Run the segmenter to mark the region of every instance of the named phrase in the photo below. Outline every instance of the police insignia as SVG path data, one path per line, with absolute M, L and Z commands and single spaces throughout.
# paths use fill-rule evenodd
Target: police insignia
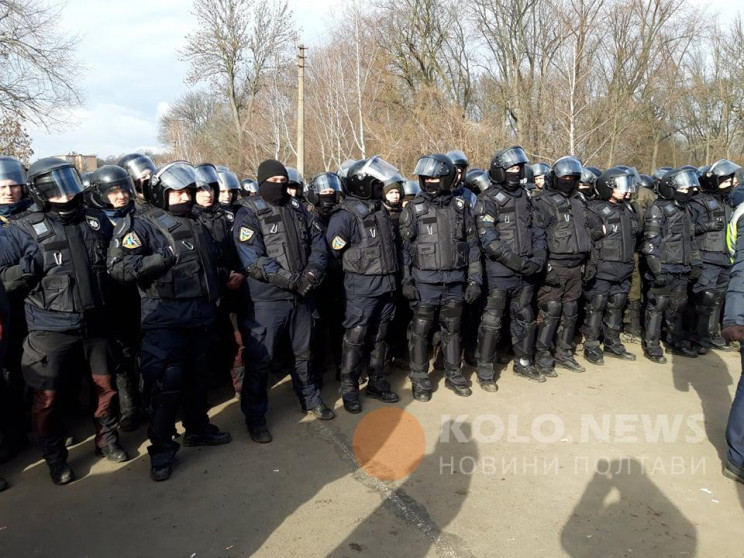
M 91 217 L 87 217 L 87 222 L 92 229 L 96 231 L 100 230 L 100 223 L 97 218 Z
M 332 242 L 332 248 L 335 250 L 339 250 L 343 248 L 346 244 L 346 241 L 339 236 L 335 236 Z
M 456 201 L 456 203 L 459 208 L 463 208 L 465 203 L 463 199 L 457 198 Z
M 242 242 L 246 242 L 251 240 L 254 235 L 254 231 L 251 229 L 247 227 L 241 227 L 239 236 L 239 240 Z
M 233 223 L 234 221 L 234 214 L 231 212 L 226 212 L 225 214 L 228 222 Z
M 483 222 L 490 223 L 496 222 L 495 221 L 494 217 L 489 214 L 485 214 L 483 218 Z
M 122 242 L 122 246 L 129 249 L 134 249 L 139 247 L 142 245 L 141 241 L 135 232 L 130 232 L 123 238 Z
M 296 199 L 293 198 L 291 201 L 293 207 L 298 208 L 299 208 L 300 204 L 299 203 Z

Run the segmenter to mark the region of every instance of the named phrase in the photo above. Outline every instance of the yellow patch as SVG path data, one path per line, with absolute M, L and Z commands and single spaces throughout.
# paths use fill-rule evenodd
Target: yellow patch
M 482 221 L 488 223 L 492 223 L 495 221 L 494 217 L 488 214 L 487 214 L 483 217 Z
M 133 249 L 143 246 L 141 241 L 135 232 L 130 232 L 123 238 L 122 242 L 122 246 L 129 249 Z
M 333 239 L 332 244 L 332 248 L 335 250 L 339 250 L 343 248 L 347 243 L 344 239 L 339 236 L 337 236 Z
M 241 227 L 239 236 L 239 240 L 242 242 L 247 242 L 251 240 L 255 233 L 256 232 L 247 227 Z

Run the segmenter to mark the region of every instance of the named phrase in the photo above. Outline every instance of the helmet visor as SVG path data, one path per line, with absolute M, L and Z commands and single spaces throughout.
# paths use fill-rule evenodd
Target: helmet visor
M 673 178 L 673 182 L 675 189 L 694 188 L 699 188 L 699 182 L 698 177 L 696 172 L 692 170 L 685 170 L 676 174 Z
M 327 173 L 326 174 L 320 175 L 314 178 L 312 182 L 313 189 L 319 193 L 329 190 L 340 192 L 342 191 L 341 181 L 335 174 Z
M 582 173 L 583 168 L 579 160 L 574 157 L 564 157 L 557 160 L 553 166 L 553 171 L 556 177 L 560 178 L 563 177 L 575 175 L 580 177 Z
M 67 196 L 75 196 L 83 191 L 82 183 L 76 170 L 70 166 L 65 168 L 56 169 L 36 180 L 35 184 L 40 193 L 48 200 L 56 197 Z
M 187 163 L 183 162 L 174 162 L 163 168 L 158 174 L 165 187 L 164 189 L 181 190 L 186 188 L 195 187 L 197 177 L 195 169 Z
M 630 175 L 624 174 L 625 175 L 616 176 L 614 180 L 614 185 L 613 189 L 621 193 L 621 194 L 632 193 L 634 192 L 634 179 Z
M 228 171 L 218 172 L 218 177 L 219 187 L 220 191 L 236 190 L 240 190 L 240 183 L 237 177 L 234 172 Z
M 156 170 L 154 163 L 147 156 L 139 156 L 127 162 L 124 166 L 135 178 L 139 179 L 145 171 L 150 171 L 151 174 L 154 174 Z
M 12 159 L 2 159 L 0 162 L 0 181 L 9 181 L 13 184 L 18 185 L 24 185 L 26 182 L 25 172 L 20 162 Z
M 715 163 L 710 167 L 710 171 L 718 177 L 721 178 L 727 177 L 736 173 L 741 167 L 730 161 L 726 160 L 720 160 Z
M 395 182 L 403 182 L 405 179 L 400 175 L 398 170 L 378 156 L 373 156 L 366 162 L 360 171 L 362 174 L 366 174 L 384 183 Z
M 219 184 L 219 179 L 217 171 L 214 166 L 210 165 L 201 165 L 195 168 L 197 179 L 201 182 L 211 185 L 215 185 Z
M 509 148 L 499 155 L 498 160 L 501 166 L 505 170 L 513 166 L 521 164 L 526 164 L 530 161 L 521 147 L 516 146 Z
M 414 175 L 428 177 L 440 177 L 445 176 L 450 173 L 451 169 L 447 165 L 447 164 L 432 157 L 424 156 L 419 159 L 413 173 Z

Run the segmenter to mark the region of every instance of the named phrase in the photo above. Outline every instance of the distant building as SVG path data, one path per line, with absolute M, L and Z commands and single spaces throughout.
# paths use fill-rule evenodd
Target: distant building
M 97 162 L 97 157 L 94 155 L 85 155 L 73 153 L 72 154 L 55 156 L 73 163 L 80 174 L 89 172 L 93 172 L 98 169 Z

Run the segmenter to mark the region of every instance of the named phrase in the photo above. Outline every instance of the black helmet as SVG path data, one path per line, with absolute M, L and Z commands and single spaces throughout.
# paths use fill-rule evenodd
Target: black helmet
M 530 190 L 535 190 L 536 186 L 534 179 L 534 172 L 531 165 L 524 165 L 524 185 L 525 189 Z
M 298 197 L 302 197 L 306 185 L 304 177 L 302 175 L 296 168 L 287 166 L 286 168 L 288 176 L 287 188 L 292 188 L 298 190 Z
M 654 181 L 654 190 L 658 195 L 659 191 L 659 186 L 662 179 L 669 171 L 673 170 L 673 167 L 668 166 L 664 166 L 659 168 L 655 170 L 653 174 L 651 175 Z
M 49 157 L 41 159 L 33 163 L 27 172 L 28 188 L 30 196 L 39 207 L 46 211 L 50 208 L 49 201 L 51 197 L 68 196 L 76 196 L 84 191 L 77 171 L 72 163 L 60 158 Z
M 543 176 L 547 175 L 550 172 L 551 168 L 548 164 L 544 163 L 535 163 L 530 166 L 534 177 Z
M 417 195 L 419 194 L 421 190 L 419 186 L 418 181 L 412 180 L 405 180 L 403 184 L 403 198 L 407 200 L 413 199 Z
M 601 175 L 603 171 L 599 168 L 595 166 L 586 166 L 583 168 L 587 169 L 592 172 L 595 176 L 597 179 Z
M 582 167 L 582 172 L 579 181 L 578 190 L 586 199 L 591 200 L 597 197 L 596 185 L 597 177 L 591 170 L 586 167 Z
M 456 185 L 457 175 L 458 171 L 452 161 L 447 155 L 441 154 L 433 154 L 420 157 L 413 172 L 414 175 L 418 176 L 420 189 L 426 190 L 425 178 L 439 178 L 440 180 L 435 191 L 428 192 L 434 194 L 444 191 L 451 191 Z
M 466 176 L 465 185 L 472 191 L 476 193 L 481 193 L 488 189 L 491 185 L 491 181 L 487 172 L 481 169 L 471 169 Z
M 108 194 L 115 190 L 120 189 L 125 190 L 130 196 L 129 205 L 134 203 L 135 190 L 132 178 L 126 170 L 120 166 L 110 165 L 106 165 L 101 167 L 91 174 L 90 181 L 90 194 L 87 199 L 88 203 L 92 206 L 101 209 L 114 209 L 108 198 Z
M 463 200 L 467 203 L 469 208 L 473 209 L 477 201 L 477 196 L 471 190 L 466 187 L 462 187 L 460 194 L 457 197 Z
M 128 171 L 137 189 L 141 187 L 143 195 L 148 198 L 147 188 L 149 187 L 149 176 L 155 173 L 156 168 L 153 162 L 148 156 L 137 153 L 131 153 L 123 157 L 119 160 L 118 165 Z
M 91 187 L 91 178 L 94 173 L 92 172 L 86 172 L 80 175 L 80 180 L 84 191 L 90 189 Z
M 565 156 L 557 159 L 545 179 L 547 188 L 551 190 L 558 191 L 569 196 L 575 190 L 582 175 L 582 166 L 580 161 L 576 157 L 570 156 Z M 564 178 L 573 178 L 573 181 L 565 181 Z M 567 185 L 561 185 L 564 181 Z M 571 188 L 567 187 L 570 184 Z
M 334 173 L 327 172 L 314 176 L 305 190 L 305 199 L 311 204 L 317 207 L 325 205 L 325 209 L 329 209 L 334 206 L 340 201 L 340 197 L 343 190 L 341 179 Z M 331 194 L 321 194 L 323 191 L 333 190 L 332 198 L 325 198 Z
M 446 156 L 449 157 L 453 164 L 458 168 L 462 170 L 466 170 L 469 165 L 468 159 L 464 152 L 460 150 L 453 150 L 446 153 Z
M 729 192 L 732 187 L 721 190 L 719 187 L 722 182 L 734 176 L 742 167 L 726 159 L 720 159 L 708 167 L 700 178 L 700 182 L 701 188 L 707 192 L 715 193 L 716 192 Z
M 241 186 L 241 194 L 243 197 L 247 196 L 258 195 L 258 183 L 254 180 L 250 178 L 243 179 L 240 184 Z
M 194 167 L 197 178 L 197 182 L 199 186 L 206 185 L 214 190 L 215 196 L 219 189 L 219 178 L 217 169 L 214 165 L 207 163 Z
M 376 155 L 368 159 L 364 159 L 356 162 L 348 169 L 346 186 L 348 193 L 353 196 L 362 199 L 368 200 L 373 198 L 373 195 L 379 195 L 381 200 L 382 194 L 382 187 L 386 184 L 393 182 L 403 182 L 404 180 L 399 173 L 397 169 Z M 379 192 L 375 191 L 375 185 L 379 185 Z
M 523 169 L 525 164 L 529 163 L 529 160 L 521 146 L 513 146 L 496 153 L 493 157 L 488 172 L 492 181 L 498 184 L 502 184 L 506 182 L 506 170 L 511 167 L 517 165 L 520 167 L 520 179 L 524 177 Z
M 195 169 L 187 162 L 183 161 L 175 161 L 157 169 L 150 179 L 149 197 L 148 201 L 158 208 L 168 210 L 168 197 L 167 192 L 171 190 L 179 191 L 187 188 L 193 191 L 196 189 L 196 183 L 198 179 Z
M 686 202 L 692 194 L 690 192 L 684 193 L 680 192 L 681 189 L 695 189 L 699 188 L 699 181 L 697 175 L 697 169 L 681 167 L 677 169 L 673 169 L 664 174 L 659 183 L 659 194 L 663 199 L 672 200 L 682 203 Z
M 26 170 L 21 161 L 13 157 L 0 155 L 0 181 L 10 180 L 16 185 L 22 186 L 25 194 L 26 191 L 26 184 L 27 180 L 26 175 Z
M 606 200 L 610 199 L 614 190 L 619 190 L 623 195 L 633 191 L 633 184 L 634 180 L 627 170 L 620 167 L 613 167 L 603 172 L 596 181 L 595 188 L 599 199 Z
M 639 187 L 648 189 L 654 192 L 655 185 L 654 180 L 651 176 L 644 174 L 640 174 Z

